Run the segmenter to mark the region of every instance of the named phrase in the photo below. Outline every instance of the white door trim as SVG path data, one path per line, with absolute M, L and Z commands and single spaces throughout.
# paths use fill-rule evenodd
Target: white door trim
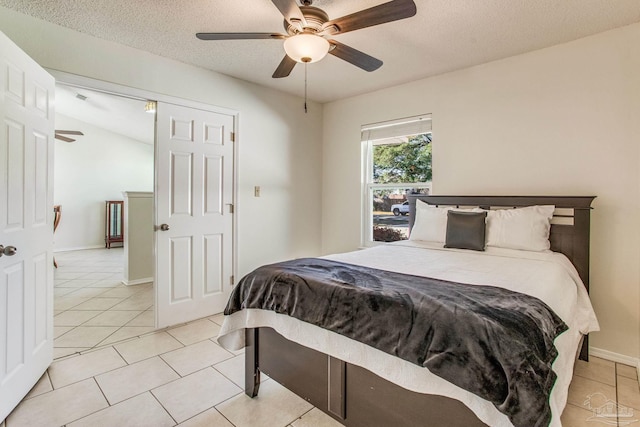
M 104 81 L 83 76 L 52 69 L 46 68 L 44 69 L 55 77 L 56 82 L 72 86 L 105 92 L 115 95 L 147 100 L 153 100 L 181 105 L 192 108 L 209 110 L 212 109 L 220 113 L 234 116 L 238 116 L 238 111 L 231 109 L 219 106 L 158 93 L 146 90 Z
M 233 256 L 232 274 L 237 278 L 238 266 L 238 219 L 239 205 L 238 194 L 239 172 L 239 111 L 210 104 L 194 101 L 118 84 L 52 69 L 44 68 L 56 79 L 56 83 L 99 91 L 119 96 L 145 100 L 152 100 L 174 104 L 197 109 L 211 110 L 221 114 L 229 115 L 234 117 L 234 148 L 233 152 L 234 174 L 234 182 L 232 192 L 232 198 L 234 206 L 232 248 Z M 154 198 L 154 220 L 157 209 Z

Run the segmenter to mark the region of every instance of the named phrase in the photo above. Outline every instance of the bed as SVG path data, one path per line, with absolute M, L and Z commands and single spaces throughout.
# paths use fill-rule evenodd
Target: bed
M 543 399 L 548 416 L 532 423 L 514 414 L 522 403 L 517 403 L 507 410 L 474 393 L 466 383 L 448 377 L 425 363 L 426 369 L 398 352 L 367 344 L 366 337 L 372 337 L 375 345 L 385 328 L 349 327 L 342 320 L 328 323 L 342 325 L 332 330 L 295 318 L 285 303 L 275 302 L 284 309 L 263 309 L 247 305 L 226 316 L 218 340 L 227 349 L 245 348 L 245 393 L 253 398 L 258 395 L 261 372 L 282 384 L 343 424 L 349 426 L 463 426 L 560 425 L 560 416 L 564 408 L 576 356 L 588 360 L 588 332 L 598 330 L 598 325 L 587 295 L 589 279 L 589 238 L 591 197 L 430 196 L 414 195 L 409 197 L 411 232 L 418 236 L 425 207 L 474 207 L 473 211 L 490 211 L 495 225 L 500 213 L 532 206 L 554 206 L 547 244 L 551 251 L 525 251 L 517 249 L 487 246 L 485 251 L 443 247 L 440 242 L 413 240 L 342 254 L 331 255 L 318 260 L 296 260 L 297 264 L 326 264 L 328 274 L 335 274 L 331 267 L 363 269 L 365 274 L 395 279 L 397 273 L 481 289 L 486 284 L 491 292 L 512 292 L 544 302 L 549 309 L 551 318 L 557 317 L 551 339 L 548 382 L 548 396 Z M 347 330 L 365 336 L 364 343 L 350 338 Z M 478 369 L 459 376 L 472 378 Z M 305 278 L 303 287 L 311 286 Z M 468 214 L 463 214 L 451 214 L 458 218 Z M 248 274 L 244 280 L 254 281 Z M 308 309 L 295 312 L 314 312 Z

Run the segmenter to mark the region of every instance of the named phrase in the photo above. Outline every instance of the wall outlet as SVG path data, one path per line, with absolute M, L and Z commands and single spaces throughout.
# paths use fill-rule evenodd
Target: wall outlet
M 255 186 L 254 189 L 254 196 L 256 197 L 260 197 L 260 186 Z

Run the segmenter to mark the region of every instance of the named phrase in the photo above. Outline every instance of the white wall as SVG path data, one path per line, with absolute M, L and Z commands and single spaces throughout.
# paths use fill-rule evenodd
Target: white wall
M 240 112 L 238 210 L 239 275 L 262 263 L 286 258 L 355 249 L 360 240 L 360 154 L 359 131 L 362 124 L 425 113 L 433 113 L 434 139 L 434 193 L 439 194 L 508 194 L 595 195 L 592 229 L 591 294 L 603 331 L 592 335 L 593 346 L 632 357 L 640 357 L 640 128 L 640 78 L 640 23 L 558 46 L 325 105 L 310 104 L 309 114 L 304 115 L 299 98 L 76 32 L 0 7 L 0 29 L 44 67 L 233 109 Z M 261 185 L 263 197 L 253 198 L 253 185 Z
M 54 247 L 55 251 L 96 247 L 104 247 L 105 213 L 105 200 L 123 200 L 122 191 L 153 191 L 154 173 L 154 147 L 149 145 L 60 114 L 56 114 L 56 129 L 81 130 L 85 136 L 80 136 L 72 143 L 56 140 L 55 145 L 54 176 L 54 204 L 63 206 L 61 220 L 54 236 Z M 152 122 L 145 125 L 153 126 Z
M 425 113 L 433 113 L 433 194 L 532 195 L 596 195 L 592 217 L 591 296 L 603 331 L 592 335 L 592 346 L 636 359 L 640 354 L 640 77 L 640 23 L 569 43 L 328 104 L 324 108 L 323 161 L 326 166 L 323 175 L 323 253 L 354 250 L 360 242 L 360 125 Z
M 131 87 L 233 109 L 239 112 L 238 198 L 236 202 L 238 221 L 239 274 L 243 274 L 263 263 L 295 257 L 316 255 L 320 252 L 321 208 L 321 162 L 322 106 L 310 101 L 308 114 L 304 113 L 302 99 L 135 49 L 89 36 L 0 7 L 0 29 L 40 64 L 45 67 Z M 253 197 L 255 185 L 261 186 L 261 198 Z

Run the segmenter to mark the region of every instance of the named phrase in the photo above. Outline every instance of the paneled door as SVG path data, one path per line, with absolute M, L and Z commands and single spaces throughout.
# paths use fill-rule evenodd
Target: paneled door
M 155 271 L 157 327 L 161 328 L 218 313 L 224 309 L 232 287 L 233 275 L 233 209 L 234 149 L 233 144 L 234 116 L 161 102 L 157 105 L 156 140 L 156 179 L 155 184 L 156 206 L 156 267 Z
M 0 132 L 0 422 L 6 417 L 36 383 L 52 361 L 53 353 L 53 157 L 54 119 L 53 103 L 55 80 L 0 31 L 0 121 L 2 128 Z

